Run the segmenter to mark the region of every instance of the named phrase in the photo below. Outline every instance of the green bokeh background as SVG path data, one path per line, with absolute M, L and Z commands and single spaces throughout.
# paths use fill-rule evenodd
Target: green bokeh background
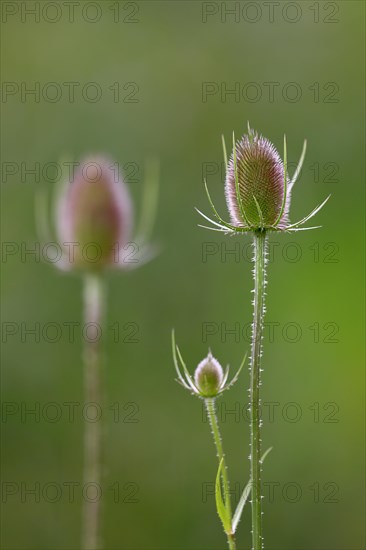
M 70 24 L 64 7 L 60 22 L 20 20 L 19 12 L 2 25 L 2 76 L 5 83 L 98 82 L 104 94 L 98 103 L 86 102 L 77 91 L 74 104 L 64 95 L 56 104 L 13 95 L 2 102 L 2 162 L 47 164 L 66 154 L 76 160 L 95 152 L 105 153 L 120 163 L 138 163 L 137 181 L 129 185 L 138 213 L 142 191 L 144 161 L 150 154 L 159 157 L 161 165 L 160 202 L 154 237 L 162 251 L 154 261 L 133 273 L 112 272 L 108 276 L 108 327 L 119 322 L 122 338 L 127 335 L 126 323 L 138 324 L 137 343 L 113 342 L 112 328 L 108 328 L 106 345 L 107 433 L 105 448 L 107 464 L 104 506 L 105 549 L 217 549 L 226 547 L 212 494 L 203 499 L 205 487 L 211 488 L 217 466 L 208 426 L 203 420 L 201 403 L 175 383 L 170 347 L 170 330 L 173 325 L 187 364 L 193 369 L 211 347 L 218 360 L 236 367 L 249 346 L 248 339 L 224 333 L 239 323 L 242 330 L 251 322 L 251 266 L 247 258 L 225 257 L 225 251 L 236 246 L 250 255 L 248 238 L 230 238 L 198 228 L 199 218 L 193 207 L 209 211 L 202 184 L 203 163 L 222 163 L 220 135 L 244 132 L 247 119 L 282 151 L 283 132 L 287 134 L 289 161 L 297 161 L 305 136 L 309 146 L 303 174 L 293 194 L 291 220 L 299 219 L 331 193 L 333 197 L 316 220 L 324 227 L 316 231 L 271 237 L 275 252 L 269 266 L 267 321 L 277 323 L 273 339 L 264 341 L 263 403 L 277 403 L 272 423 L 264 409 L 263 448 L 274 447 L 264 466 L 264 545 L 271 550 L 358 550 L 364 547 L 364 369 L 362 361 L 364 330 L 363 306 L 364 124 L 364 5 L 362 1 L 296 2 L 302 14 L 296 24 L 284 20 L 297 14 L 283 2 L 276 8 L 274 22 L 268 20 L 268 8 L 261 4 L 258 23 L 252 5 L 236 24 L 231 15 L 222 23 L 219 12 L 202 23 L 202 2 L 138 1 L 137 23 L 113 22 L 112 2 L 101 2 L 102 18 L 92 25 L 79 16 L 85 1 L 75 8 L 75 21 Z M 64 482 L 81 482 L 83 421 L 78 413 L 74 422 L 69 422 L 63 403 L 83 401 L 80 327 L 72 344 L 63 323 L 82 322 L 81 279 L 61 274 L 49 264 L 16 254 L 2 259 L 2 401 L 32 407 L 56 401 L 64 412 L 60 421 L 53 423 L 15 414 L 2 421 L 2 481 L 31 486 L 53 482 L 64 488 L 61 499 L 54 503 L 28 496 L 23 503 L 19 492 L 2 503 L 2 547 L 7 550 L 74 549 L 79 547 L 81 497 L 79 488 L 70 504 Z M 38 184 L 30 174 L 22 183 L 19 173 L 2 181 L 2 241 L 31 246 L 37 239 L 33 206 L 36 189 L 53 187 L 41 177 Z M 249 378 L 245 369 L 238 384 L 221 399 L 222 427 L 233 488 L 243 487 L 248 477 L 249 427 L 244 416 Z M 203 82 L 226 83 L 228 88 L 254 81 L 264 94 L 257 102 L 216 94 L 202 101 Z M 21 336 L 21 327 L 52 322 L 64 327 L 61 339 L 54 343 Z M 137 103 L 114 103 L 109 85 L 138 83 Z M 246 508 L 238 533 L 238 549 L 250 548 L 250 510 Z M 207 176 L 216 204 L 225 213 L 222 178 L 219 173 Z M 296 82 L 303 95 L 294 103 L 281 94 L 288 82 Z M 137 503 L 121 502 L 129 494 L 131 482 L 138 485 Z M 137 423 L 123 421 L 130 403 L 135 403 Z M 5 322 L 18 323 L 19 333 L 4 338 Z M 327 102 L 329 81 L 337 84 L 336 102 Z M 110 486 L 120 483 L 122 499 L 115 504 Z M 122 417 L 115 423 L 110 406 L 119 402 Z M 204 323 L 217 327 L 216 334 L 203 338 Z M 278 82 L 272 103 L 265 82 Z M 218 252 L 204 259 L 203 252 L 209 242 Z M 134 9 L 121 2 L 121 18 Z M 321 93 L 317 102 L 312 87 L 318 81 Z M 269 499 L 269 483 L 275 484 L 274 499 Z M 237 410 L 237 416 L 226 414 L 224 407 Z M 319 328 L 319 342 L 314 336 L 314 322 Z M 319 178 L 314 176 L 315 162 L 319 168 Z M 313 20 L 318 5 L 319 23 Z

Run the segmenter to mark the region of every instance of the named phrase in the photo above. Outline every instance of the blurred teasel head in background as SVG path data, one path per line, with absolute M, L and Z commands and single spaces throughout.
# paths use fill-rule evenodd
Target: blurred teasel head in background
M 155 254 L 153 247 L 148 244 L 156 214 L 158 187 L 158 165 L 156 161 L 147 162 L 145 170 L 145 181 L 139 225 L 135 237 L 133 232 L 134 209 L 128 188 L 115 163 L 104 157 L 97 156 L 87 158 L 79 163 L 75 171 L 69 179 L 65 175 L 57 190 L 57 195 L 54 201 L 54 224 L 56 228 L 57 240 L 62 252 L 61 258 L 55 265 L 65 271 L 76 270 L 85 272 L 99 272 L 107 268 L 134 269 L 150 260 Z M 39 238 L 44 243 L 55 242 L 50 229 L 47 197 L 45 193 L 37 195 L 36 210 L 36 221 Z
M 102 158 L 92 158 L 84 160 L 77 169 L 72 180 L 69 185 L 65 186 L 57 205 L 57 217 L 56 221 L 59 241 L 61 243 L 78 243 L 75 247 L 75 267 L 83 269 L 94 269 L 99 270 L 114 263 L 117 252 L 127 245 L 131 237 L 133 218 L 133 209 L 129 192 L 124 182 L 110 162 Z M 83 252 L 87 246 L 95 247 L 96 262 L 89 262 Z

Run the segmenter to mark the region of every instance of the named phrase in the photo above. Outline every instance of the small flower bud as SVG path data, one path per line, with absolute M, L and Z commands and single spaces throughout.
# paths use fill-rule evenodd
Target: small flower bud
M 112 164 L 103 159 L 94 158 L 82 162 L 60 200 L 58 206 L 58 233 L 62 246 L 73 244 L 73 256 L 70 258 L 70 248 L 68 248 L 67 259 L 72 266 L 86 270 L 99 270 L 108 265 L 112 265 L 118 255 L 118 251 L 128 243 L 130 237 L 132 221 L 132 206 L 128 191 L 124 183 L 112 168 Z
M 203 397 L 214 397 L 219 393 L 223 382 L 224 376 L 223 370 L 219 362 L 209 353 L 207 357 L 200 362 L 195 371 L 194 376 L 195 385 Z
M 237 195 L 234 155 L 233 153 L 228 163 L 225 187 L 226 200 L 232 223 L 237 226 L 245 226 L 249 225 L 253 228 L 272 227 L 277 221 L 279 229 L 287 224 L 289 205 L 289 195 L 281 216 L 281 210 L 284 197 L 284 167 L 281 157 L 271 142 L 267 139 L 250 130 L 248 135 L 244 135 L 242 139 L 235 144 L 236 158 L 236 171 L 239 191 Z

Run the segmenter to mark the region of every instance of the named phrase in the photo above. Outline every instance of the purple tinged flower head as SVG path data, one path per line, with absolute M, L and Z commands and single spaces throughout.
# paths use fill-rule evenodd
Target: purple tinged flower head
M 231 222 L 226 221 L 221 217 L 212 200 L 206 180 L 204 180 L 205 190 L 213 215 L 213 219 L 208 216 L 197 208 L 196 209 L 203 219 L 212 225 L 199 225 L 206 229 L 231 235 L 249 232 L 281 231 L 294 232 L 315 229 L 321 226 L 302 227 L 305 223 L 316 215 L 329 200 L 330 195 L 307 215 L 295 223 L 289 223 L 289 212 L 292 190 L 301 172 L 306 152 L 307 144 L 305 139 L 300 158 L 292 178 L 288 178 L 286 136 L 284 136 L 284 145 L 283 162 L 276 149 L 271 142 L 251 129 L 248 122 L 248 134 L 243 136 L 240 141 L 236 141 L 233 133 L 233 152 L 228 162 L 227 153 L 224 135 L 222 140 L 226 169 L 225 194 Z
M 102 158 L 91 158 L 83 161 L 76 171 L 71 182 L 65 189 L 58 203 L 57 219 L 58 233 L 61 243 L 72 243 L 74 251 L 73 258 L 69 260 L 75 267 L 86 270 L 99 270 L 113 263 L 117 252 L 129 242 L 131 233 L 133 212 L 130 197 L 126 186 L 122 179 L 117 175 L 112 163 Z
M 287 186 L 286 200 L 284 204 L 285 191 L 285 171 L 284 164 L 277 150 L 270 141 L 249 128 L 248 134 L 243 136 L 241 140 L 235 143 L 235 148 L 228 162 L 225 186 L 226 201 L 232 224 L 238 227 L 251 227 L 252 229 L 269 228 L 276 226 L 281 229 L 287 225 L 290 200 L 287 175 L 286 174 Z
M 197 388 L 201 395 L 205 397 L 214 397 L 219 393 L 222 387 L 224 379 L 224 375 L 223 370 L 219 362 L 209 353 L 207 357 L 200 362 L 197 367 L 194 374 L 194 381 Z

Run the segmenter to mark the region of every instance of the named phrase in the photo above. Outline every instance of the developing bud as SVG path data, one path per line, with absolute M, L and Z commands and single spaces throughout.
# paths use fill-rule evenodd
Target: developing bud
M 283 162 L 278 152 L 270 141 L 250 129 L 248 135 L 244 135 L 242 139 L 235 144 L 235 148 L 228 163 L 225 187 L 226 200 L 231 219 L 232 225 L 242 227 L 249 226 L 253 229 L 278 226 L 279 230 L 287 225 L 290 200 L 289 193 L 286 194 L 286 201 L 283 205 L 285 193 L 285 172 Z
M 220 364 L 212 355 L 210 351 L 207 357 L 199 363 L 195 371 L 193 379 L 188 370 L 178 347 L 175 342 L 175 338 L 174 331 L 172 331 L 172 348 L 174 365 L 178 376 L 177 380 L 182 386 L 196 395 L 203 398 L 212 398 L 218 396 L 224 391 L 230 388 L 237 380 L 246 360 L 246 354 L 238 370 L 230 382 L 227 383 L 229 372 L 229 366 L 226 366 L 225 374 Z M 179 364 L 183 370 L 183 377 Z
M 103 159 L 95 158 L 82 162 L 60 200 L 58 206 L 57 218 L 58 232 L 61 244 L 72 243 L 74 251 L 73 258 L 68 258 L 74 267 L 86 270 L 100 270 L 106 266 L 113 264 L 119 250 L 127 244 L 130 237 L 132 221 L 132 206 L 128 191 L 124 183 L 112 168 L 112 164 Z
M 203 397 L 213 397 L 220 393 L 223 384 L 224 376 L 223 370 L 219 362 L 209 353 L 207 357 L 199 363 L 195 371 L 194 376 L 195 385 L 200 393 Z

